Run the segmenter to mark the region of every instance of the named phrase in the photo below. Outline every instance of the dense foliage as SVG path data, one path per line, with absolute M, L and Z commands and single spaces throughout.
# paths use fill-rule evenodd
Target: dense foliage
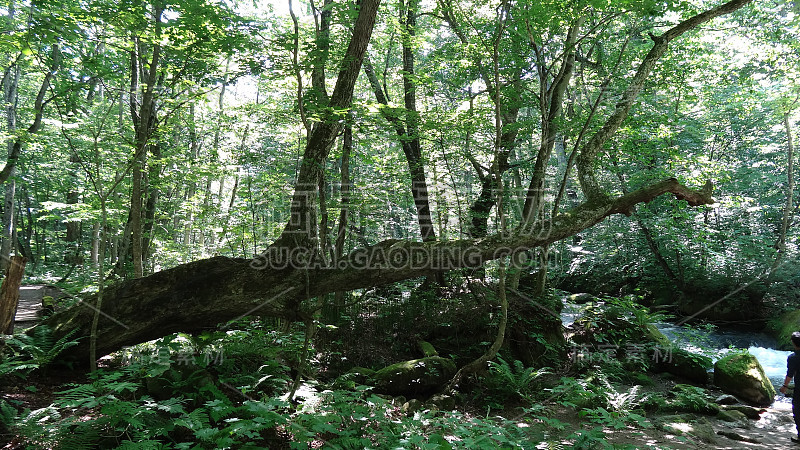
M 97 328 L 106 292 L 119 311 L 158 318 L 161 328 L 138 330 L 100 369 L 51 395 L 47 406 L 0 399 L 0 432 L 35 448 L 202 448 L 533 447 L 539 442 L 585 448 L 604 444 L 602 429 L 652 429 L 647 412 L 719 412 L 702 389 L 682 384 L 668 392 L 642 393 L 660 367 L 647 358 L 621 350 L 632 344 L 662 345 L 651 324 L 670 314 L 728 325 L 763 326 L 774 313 L 798 309 L 794 136 L 798 119 L 800 16 L 791 2 L 608 0 L 519 2 L 504 0 L 301 1 L 276 3 L 200 0 L 10 0 L 0 7 L 1 137 L 8 147 L 0 178 L 4 199 L 0 208 L 0 271 L 14 254 L 27 257 L 26 281 L 58 284 L 76 299 L 58 304 L 54 321 L 3 341 L 0 384 L 30 392 L 58 366 L 71 373 L 87 362 L 69 359 L 71 350 L 94 357 L 98 337 L 115 332 Z M 357 260 L 357 249 L 407 249 L 482 249 L 480 264 L 463 263 L 428 270 L 347 272 L 311 279 L 309 266 L 258 273 L 286 297 L 256 291 L 231 261 L 251 269 L 265 248 L 310 250 L 317 267 Z M 460 404 L 383 395 L 373 374 L 400 360 L 419 366 L 443 360 L 450 383 L 436 387 Z M 553 289 L 600 296 L 566 334 L 561 322 L 562 295 Z M 201 303 L 213 283 L 226 287 L 237 310 Z M 574 432 L 549 409 L 574 411 L 596 428 Z M 143 313 L 136 307 L 149 295 L 175 304 Z M 94 320 L 63 319 L 58 313 L 93 307 Z M 274 320 L 241 319 L 269 304 Z M 146 277 L 179 267 L 185 278 L 153 277 Z

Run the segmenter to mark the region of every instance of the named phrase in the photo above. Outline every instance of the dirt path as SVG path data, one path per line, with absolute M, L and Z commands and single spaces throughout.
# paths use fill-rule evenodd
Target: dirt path
M 20 294 L 18 307 L 15 319 L 15 329 L 23 329 L 28 328 L 36 324 L 41 319 L 42 303 L 43 296 L 50 296 L 56 299 L 66 296 L 61 290 L 53 286 L 47 285 L 28 285 L 20 287 Z

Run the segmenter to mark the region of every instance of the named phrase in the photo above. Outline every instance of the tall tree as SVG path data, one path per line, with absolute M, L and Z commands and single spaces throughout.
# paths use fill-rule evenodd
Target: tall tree
M 586 201 L 550 217 L 535 217 L 508 224 L 508 230 L 480 238 L 428 242 L 388 240 L 352 252 L 334 265 L 326 265 L 320 254 L 316 216 L 319 185 L 334 140 L 343 128 L 377 14 L 378 0 L 361 0 L 349 43 L 339 62 L 340 71 L 327 108 L 322 111 L 305 144 L 290 207 L 291 216 L 278 239 L 270 245 L 262 256 L 254 260 L 218 257 L 186 264 L 139 279 L 126 281 L 107 290 L 102 311 L 116 321 L 101 318 L 97 326 L 97 354 L 176 331 L 195 330 L 247 314 L 275 315 L 291 320 L 307 320 L 312 313 L 305 301 L 325 294 L 378 285 L 425 275 L 432 270 L 480 266 L 488 261 L 504 258 L 519 251 L 548 245 L 571 236 L 615 214 L 629 215 L 636 205 L 669 193 L 693 207 L 712 203 L 710 187 L 700 190 L 689 189 L 674 178 L 646 184 L 624 195 L 612 195 L 595 163 L 597 155 L 623 122 L 648 76 L 670 41 L 718 16 L 732 12 L 747 4 L 748 0 L 734 0 L 681 21 L 660 36 L 652 36 L 653 48 L 643 57 L 636 75 L 626 82 L 627 87 L 608 117 L 580 150 L 577 158 L 579 177 Z M 76 328 L 85 335 L 92 313 L 83 308 L 77 307 L 52 316 L 47 322 L 59 335 Z M 493 148 L 499 152 L 503 131 L 500 105 L 493 109 Z M 491 72 L 495 99 L 500 96 L 499 69 L 495 63 Z M 494 36 L 499 42 L 504 37 L 502 25 Z M 86 354 L 87 348 L 81 344 L 74 352 Z M 499 53 L 500 45 L 496 44 L 494 52 Z

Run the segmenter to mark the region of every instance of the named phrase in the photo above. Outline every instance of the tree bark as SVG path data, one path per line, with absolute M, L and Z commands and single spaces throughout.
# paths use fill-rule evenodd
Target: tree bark
M 155 127 L 156 114 L 155 101 L 155 94 L 160 62 L 160 55 L 161 49 L 159 44 L 154 44 L 151 58 L 144 83 L 144 88 L 141 97 L 141 103 L 137 105 L 137 91 L 140 87 L 138 75 L 140 71 L 144 71 L 144 67 L 139 67 L 142 56 L 141 52 L 142 44 L 136 39 L 135 46 L 136 50 L 131 51 L 131 73 L 130 102 L 131 116 L 135 131 L 135 151 L 132 175 L 131 206 L 131 249 L 135 278 L 143 277 L 144 248 L 143 235 L 143 215 L 144 177 L 147 149 Z M 156 36 L 160 35 L 162 7 L 155 7 L 154 14 Z
M 0 244 L 0 272 L 4 272 L 10 267 L 11 261 L 11 254 L 14 248 L 15 230 L 14 199 L 15 201 L 16 183 L 13 178 L 4 185 L 5 189 L 2 219 L 2 244 Z M 12 169 L 12 175 L 16 171 Z
M 315 209 L 318 181 L 333 142 L 343 125 L 342 111 L 349 111 L 355 85 L 372 32 L 380 0 L 363 0 L 360 4 L 359 14 L 353 27 L 352 37 L 342 60 L 336 84 L 329 103 L 319 123 L 313 127 L 308 139 L 298 174 L 290 210 L 291 219 L 286 225 L 278 241 L 288 247 L 311 248 L 316 246 L 316 218 Z
M 19 296 L 19 290 L 24 273 L 25 266 L 27 259 L 21 256 L 15 256 L 10 258 L 10 263 L 5 273 L 5 277 L 0 288 L 0 333 L 5 334 L 13 334 L 15 316 L 17 311 Z
M 775 259 L 770 268 L 770 270 L 766 280 L 770 280 L 777 270 L 783 263 L 786 252 L 786 240 L 793 213 L 794 171 L 794 145 L 792 131 L 790 121 L 790 112 L 785 112 L 783 118 L 784 130 L 787 136 L 787 169 L 786 173 L 787 177 L 786 202 L 784 208 L 781 224 L 778 231 L 778 238 L 775 244 L 777 252 Z

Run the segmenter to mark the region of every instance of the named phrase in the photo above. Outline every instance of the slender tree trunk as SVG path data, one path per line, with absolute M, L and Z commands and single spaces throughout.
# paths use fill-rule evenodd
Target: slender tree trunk
M 92 237 L 91 262 L 93 267 L 97 268 L 99 265 L 99 256 L 100 240 L 102 239 L 101 232 L 101 225 L 102 224 L 98 223 L 93 224 Z
M 349 218 L 351 213 L 350 196 L 351 189 L 350 166 L 350 156 L 353 148 L 352 137 L 352 127 L 349 125 L 345 127 L 342 141 L 341 172 L 341 195 L 340 212 L 338 222 L 338 229 L 334 246 L 334 261 L 339 261 L 343 257 L 349 223 Z M 341 291 L 336 291 L 334 297 L 335 319 L 339 318 L 344 306 L 344 298 L 345 292 Z
M 157 162 L 150 164 L 147 177 L 148 193 L 147 200 L 144 210 L 144 214 L 142 252 L 143 260 L 148 260 L 152 251 L 151 246 L 154 239 L 155 219 L 156 210 L 161 192 L 158 185 L 158 180 L 160 176 L 160 168 Z M 153 159 L 158 162 L 161 158 L 161 148 L 159 144 L 154 144 L 149 146 Z
M 793 138 L 790 121 L 790 115 L 787 111 L 783 117 L 783 123 L 785 132 L 787 136 L 787 179 L 786 200 L 782 220 L 779 229 L 777 241 L 775 245 L 777 252 L 775 260 L 772 265 L 767 279 L 771 279 L 773 274 L 780 268 L 785 257 L 786 249 L 786 240 L 794 209 L 793 203 L 794 180 L 793 176 L 794 168 L 794 147 Z
M 71 220 L 66 223 L 66 236 L 65 240 L 68 246 L 68 249 L 64 256 L 65 262 L 70 265 L 76 265 L 81 263 L 81 245 L 80 241 L 81 235 L 81 222 L 76 220 Z M 70 205 L 76 205 L 80 199 L 80 192 L 77 190 L 80 185 L 76 166 L 80 161 L 77 154 L 70 154 L 68 176 L 70 183 L 70 189 L 66 197 L 66 203 Z
M 145 86 L 140 86 L 138 76 L 139 72 L 145 73 L 145 68 L 140 66 L 142 44 L 138 40 L 134 43 L 136 49 L 131 52 L 131 70 L 130 103 L 131 115 L 135 131 L 135 151 L 132 175 L 131 208 L 131 252 L 133 260 L 134 278 L 143 277 L 144 243 L 143 217 L 144 177 L 147 151 L 153 134 L 156 117 L 155 100 L 155 93 L 160 63 L 161 49 L 158 43 L 153 45 L 152 57 L 146 72 Z M 162 7 L 155 7 L 154 14 L 156 36 L 160 36 Z M 141 95 L 140 104 L 137 104 L 137 91 L 141 87 L 143 91 Z
M 416 101 L 417 83 L 415 79 L 415 53 L 414 42 L 416 34 L 416 21 L 419 5 L 419 0 L 409 0 L 404 11 L 401 4 L 400 13 L 400 24 L 403 29 L 401 34 L 403 67 L 402 73 L 404 93 L 406 135 L 400 137 L 410 173 L 412 186 L 411 191 L 417 215 L 422 241 L 430 241 L 437 240 L 431 215 L 427 179 L 425 171 L 425 163 L 422 154 L 419 121 L 419 114 Z
M 0 245 L 0 271 L 4 271 L 8 270 L 10 262 L 11 254 L 14 248 L 15 228 L 15 215 L 14 204 L 16 188 L 16 181 L 12 178 L 4 184 L 5 192 L 3 205 L 2 228 L 2 245 Z M 12 169 L 12 176 L 14 171 Z

